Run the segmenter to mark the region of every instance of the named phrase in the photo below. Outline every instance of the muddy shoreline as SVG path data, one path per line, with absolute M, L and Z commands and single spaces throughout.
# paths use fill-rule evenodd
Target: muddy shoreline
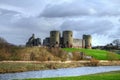
M 52 69 L 67 68 L 73 68 L 77 67 L 90 66 L 120 66 L 120 61 L 114 61 L 100 60 L 100 61 L 96 63 L 97 62 L 92 62 L 88 60 L 83 60 L 85 61 L 81 60 L 83 61 L 63 61 L 65 62 L 59 61 L 41 61 L 43 62 L 37 61 L 0 61 L 0 73 L 10 73 L 23 72 L 30 71 L 45 70 Z M 96 64 L 98 65 L 93 65 Z

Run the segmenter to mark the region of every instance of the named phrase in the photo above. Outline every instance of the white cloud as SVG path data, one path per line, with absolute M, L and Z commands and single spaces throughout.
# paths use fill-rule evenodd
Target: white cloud
M 107 43 L 111 43 L 113 40 L 113 38 L 112 38 L 107 35 L 103 35 L 93 34 L 92 37 L 92 45 L 95 46 L 106 45 Z

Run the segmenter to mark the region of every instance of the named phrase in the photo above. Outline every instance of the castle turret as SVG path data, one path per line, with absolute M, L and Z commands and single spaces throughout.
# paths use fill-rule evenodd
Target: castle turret
M 72 47 L 73 45 L 73 32 L 71 31 L 63 31 L 63 43 L 64 47 Z
M 91 49 L 92 45 L 91 42 L 92 44 L 92 39 L 91 35 L 83 35 L 83 39 L 85 40 L 85 48 Z
M 60 32 L 58 31 L 51 31 L 50 34 L 50 46 L 55 47 L 59 47 L 60 39 Z

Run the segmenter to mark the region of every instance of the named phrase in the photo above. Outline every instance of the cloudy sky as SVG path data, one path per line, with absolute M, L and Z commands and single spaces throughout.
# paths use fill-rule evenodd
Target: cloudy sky
M 1 37 L 5 38 L 8 42 L 19 45 L 20 44 L 25 44 L 28 39 L 32 34 L 33 33 L 35 33 L 36 37 L 40 37 L 42 39 L 49 36 L 49 31 L 52 30 L 58 30 L 62 31 L 67 30 L 72 30 L 74 33 L 74 38 L 82 38 L 83 33 L 84 34 L 88 34 L 92 35 L 93 39 L 93 45 L 104 45 L 111 42 L 111 41 L 115 39 L 120 38 L 120 0 L 0 0 L 0 37 Z

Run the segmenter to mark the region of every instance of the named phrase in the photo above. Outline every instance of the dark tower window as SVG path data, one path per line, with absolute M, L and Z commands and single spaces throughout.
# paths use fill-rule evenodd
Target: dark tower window
M 55 34 L 50 35 L 53 37 L 54 35 Z
M 68 45 L 69 43 L 67 40 L 66 44 Z
M 58 42 L 55 43 L 58 44 Z

